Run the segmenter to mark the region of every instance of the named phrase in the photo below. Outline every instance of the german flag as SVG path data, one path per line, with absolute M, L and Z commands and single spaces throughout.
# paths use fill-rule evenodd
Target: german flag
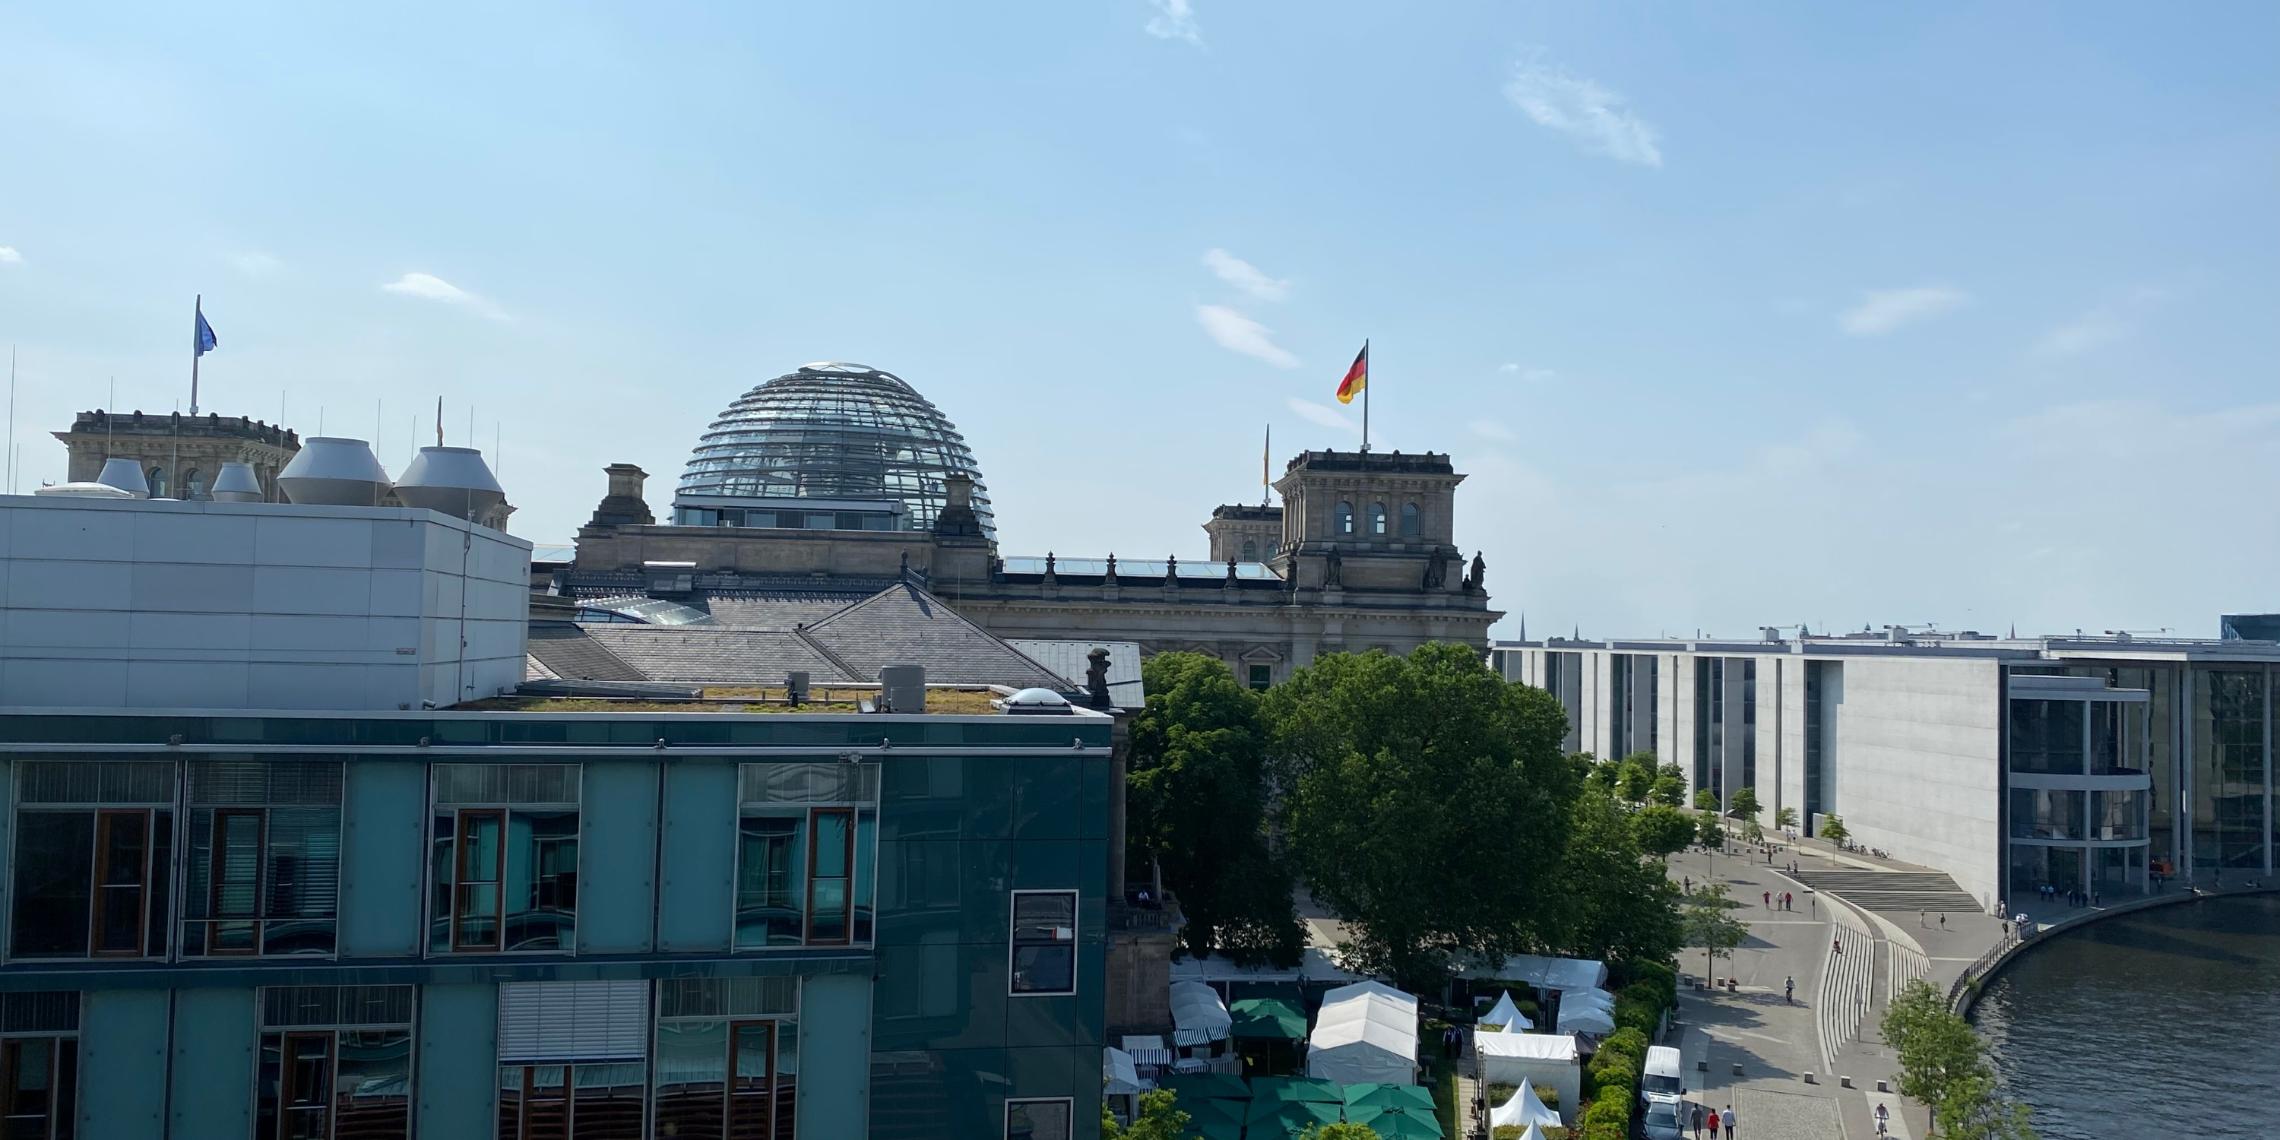
M 1364 346 L 1341 381 L 1336 391 L 1336 397 L 1341 404 L 1350 404 L 1356 395 L 1367 387 L 1369 350 L 1367 340 Z

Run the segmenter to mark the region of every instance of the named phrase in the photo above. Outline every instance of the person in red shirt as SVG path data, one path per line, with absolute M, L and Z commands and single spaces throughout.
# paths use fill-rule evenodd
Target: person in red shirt
M 1714 1109 L 1709 1112 L 1707 1119 L 1707 1126 L 1709 1131 L 1712 1136 L 1717 1136 L 1720 1123 L 1720 1117 L 1718 1112 Z

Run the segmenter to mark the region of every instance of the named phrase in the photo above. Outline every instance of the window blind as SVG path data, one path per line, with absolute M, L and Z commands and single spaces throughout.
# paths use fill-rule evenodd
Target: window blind
M 796 1014 L 799 981 L 791 977 L 745 977 L 724 979 L 670 979 L 659 982 L 659 1019 L 781 1016 Z
M 625 1061 L 644 1060 L 649 1033 L 649 983 L 643 980 L 508 982 L 499 986 L 498 1055 L 502 1064 Z
M 47 1033 L 76 1031 L 79 1025 L 80 995 L 75 991 L 46 991 L 42 992 L 17 992 L 0 995 L 0 1033 Z
M 409 985 L 381 985 L 373 986 L 292 986 L 266 987 L 261 990 L 261 1020 L 264 1029 L 311 1028 L 382 1028 L 410 1026 L 413 1017 L 414 987 Z
M 448 763 L 434 765 L 436 803 L 440 806 L 513 806 L 576 805 L 579 801 L 579 766 L 572 764 L 529 765 Z
M 741 800 L 747 804 L 852 804 L 875 805 L 879 798 L 880 765 L 873 763 L 791 763 L 745 764 L 740 766 Z
M 192 762 L 187 769 L 191 804 L 204 806 L 337 806 L 341 803 L 342 765 L 337 761 L 291 761 L 223 760 Z
M 175 799 L 174 761 L 28 761 L 21 764 L 20 798 L 23 803 L 109 805 L 170 805 Z

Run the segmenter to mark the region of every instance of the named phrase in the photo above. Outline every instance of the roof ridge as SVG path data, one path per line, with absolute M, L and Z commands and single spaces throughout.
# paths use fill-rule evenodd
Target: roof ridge
M 810 635 L 804 626 L 795 625 L 790 634 L 836 668 L 851 681 L 861 681 L 860 673 L 856 668 L 829 647 Z

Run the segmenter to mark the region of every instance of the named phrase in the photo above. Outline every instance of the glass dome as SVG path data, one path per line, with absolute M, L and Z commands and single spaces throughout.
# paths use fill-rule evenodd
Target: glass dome
M 975 458 L 961 435 L 939 409 L 896 375 L 861 364 L 826 362 L 806 365 L 751 389 L 729 406 L 702 436 L 679 482 L 680 495 L 898 501 L 906 506 L 905 527 L 930 531 L 946 501 L 945 476 L 960 471 L 974 478 L 972 507 L 986 535 L 995 540 L 994 518 Z

